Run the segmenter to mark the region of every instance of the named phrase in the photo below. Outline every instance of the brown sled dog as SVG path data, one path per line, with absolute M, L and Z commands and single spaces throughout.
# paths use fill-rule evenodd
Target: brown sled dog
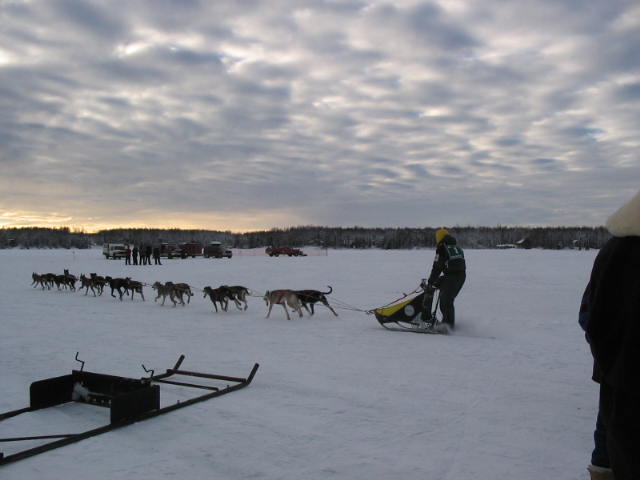
M 291 290 L 274 290 L 272 291 L 267 291 L 263 298 L 268 307 L 268 312 L 266 318 L 268 318 L 274 305 L 278 304 L 283 306 L 288 320 L 291 320 L 289 313 L 286 307 L 287 304 L 298 313 L 300 318 L 302 316 L 301 303 L 295 291 Z

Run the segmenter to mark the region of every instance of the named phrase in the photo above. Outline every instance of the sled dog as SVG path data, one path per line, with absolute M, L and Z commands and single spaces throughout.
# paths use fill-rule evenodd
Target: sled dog
M 190 303 L 190 298 L 193 294 L 189 285 L 185 283 L 177 283 L 173 284 L 174 292 L 175 296 L 179 299 L 181 304 L 184 306 L 185 304 L 183 299 L 183 295 L 187 295 L 187 303 Z
M 241 286 L 230 286 L 224 285 L 219 288 L 224 290 L 228 299 L 234 302 L 236 306 L 239 310 L 247 310 L 248 306 L 247 300 L 246 298 L 249 293 L 248 288 Z M 241 307 L 244 303 L 244 308 Z
M 128 279 L 124 278 L 113 278 L 109 276 L 106 276 L 105 279 L 109 285 L 111 290 L 111 296 L 116 298 L 115 291 L 118 291 L 120 301 L 122 301 L 122 295 L 127 294 L 128 296 L 128 291 L 127 287 Z
M 314 314 L 314 305 L 319 302 L 326 306 L 335 316 L 339 316 L 329 304 L 326 296 L 332 292 L 332 287 L 328 285 L 329 291 L 327 292 L 323 292 L 316 290 L 299 290 L 295 291 L 299 299 L 302 306 L 312 315 Z
M 172 282 L 167 282 L 167 284 L 163 284 L 157 281 L 152 285 L 153 289 L 157 291 L 157 295 L 154 301 L 157 301 L 162 296 L 162 305 L 164 305 L 166 299 L 168 296 L 173 303 L 175 308 L 177 303 L 174 296 L 174 290 Z
M 291 320 L 289 313 L 286 307 L 288 305 L 299 314 L 299 318 L 303 316 L 300 301 L 294 290 L 274 290 L 272 291 L 267 291 L 263 298 L 268 307 L 268 312 L 266 318 L 268 318 L 274 305 L 282 305 L 286 314 L 288 320 Z
M 136 292 L 141 296 L 143 301 L 145 301 L 143 293 L 143 285 L 141 282 L 133 280 L 127 277 L 127 281 L 126 288 L 131 294 L 132 301 Z
M 96 293 L 93 284 L 93 279 L 90 277 L 85 276 L 84 274 L 80 274 L 80 280 L 81 284 L 79 288 L 79 290 L 85 289 L 85 295 L 89 294 L 87 293 L 90 288 L 95 297 Z
M 213 288 L 209 286 L 205 286 L 203 290 L 205 299 L 208 295 L 212 302 L 216 312 L 218 311 L 217 303 L 220 303 L 220 306 L 223 311 L 227 311 L 228 307 L 228 298 L 224 289 L 222 288 Z

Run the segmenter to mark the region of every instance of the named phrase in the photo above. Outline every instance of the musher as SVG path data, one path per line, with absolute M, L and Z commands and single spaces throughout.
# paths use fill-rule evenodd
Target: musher
M 435 288 L 440 290 L 439 306 L 443 316 L 443 323 L 448 325 L 451 329 L 455 328 L 455 316 L 454 301 L 466 279 L 466 264 L 463 249 L 458 245 L 456 240 L 445 228 L 441 228 L 436 231 L 436 253 L 431 272 L 426 283 L 423 279 L 421 285 L 426 293 L 424 297 L 424 311 L 422 315 L 423 322 L 433 324 L 435 319 L 431 319 L 431 311 Z

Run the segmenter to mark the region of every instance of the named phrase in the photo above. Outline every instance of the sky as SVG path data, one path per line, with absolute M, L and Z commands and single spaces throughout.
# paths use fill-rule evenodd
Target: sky
M 598 225 L 639 190 L 640 169 L 640 3 L 620 0 L 416 1 L 249 0 L 245 1 L 153 0 L 0 0 L 0 227 L 29 226 L 69 227 L 89 231 L 115 227 L 188 228 L 245 231 L 302 225 L 393 227 L 529 225 Z

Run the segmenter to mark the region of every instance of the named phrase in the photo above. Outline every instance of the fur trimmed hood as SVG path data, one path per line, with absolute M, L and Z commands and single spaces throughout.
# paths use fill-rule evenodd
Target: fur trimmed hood
M 640 236 L 640 192 L 638 192 L 631 200 L 620 208 L 607 220 L 606 227 L 609 233 L 616 237 Z

